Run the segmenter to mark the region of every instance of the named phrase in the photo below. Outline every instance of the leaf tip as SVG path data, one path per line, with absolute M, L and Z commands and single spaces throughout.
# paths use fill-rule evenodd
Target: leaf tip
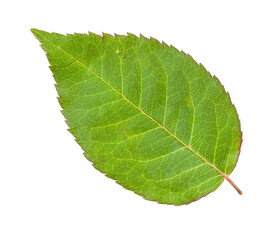
M 31 28 L 31 31 L 36 38 L 42 43 L 43 39 L 45 36 L 45 35 L 50 34 L 45 31 L 34 28 Z
M 38 35 L 40 33 L 45 31 L 43 31 L 35 28 L 31 28 L 30 30 L 34 35 Z
M 40 30 L 39 30 L 35 28 L 31 28 L 30 30 L 36 38 L 37 36 L 38 35 Z

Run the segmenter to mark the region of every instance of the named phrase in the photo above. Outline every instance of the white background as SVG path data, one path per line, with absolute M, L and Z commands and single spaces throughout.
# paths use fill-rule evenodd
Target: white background
M 0 39 L 0 162 L 0 239 L 56 240 L 65 239 L 116 239 L 251 239 L 276 239 L 275 149 L 276 123 L 275 105 L 276 101 L 276 8 L 275 1 L 221 1 L 140 1 L 92 1 L 55 1 L 17 1 L 1 1 L 0 6 L 0 22 L 1 26 Z M 85 159 L 80 148 L 68 131 L 57 100 L 52 76 L 45 55 L 34 36 L 30 33 L 30 28 L 34 28 L 61 33 L 85 33 L 89 31 L 99 34 L 103 32 L 123 34 L 127 32 L 154 37 L 190 54 L 195 60 L 203 64 L 209 72 L 217 76 L 230 94 L 239 114 L 243 133 L 242 151 L 236 168 L 231 175 L 232 179 L 245 193 L 240 197 L 228 182 L 224 182 L 217 191 L 194 203 L 178 207 L 159 204 L 145 200 L 132 192 L 125 189 L 93 168 L 90 162 Z

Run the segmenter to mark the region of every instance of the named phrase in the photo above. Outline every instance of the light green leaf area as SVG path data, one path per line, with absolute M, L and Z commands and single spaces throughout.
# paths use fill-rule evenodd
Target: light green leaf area
M 187 204 L 200 198 L 215 190 L 232 171 L 237 163 L 241 141 L 240 124 L 235 107 L 231 103 L 230 98 L 217 78 L 210 75 L 202 65 L 198 65 L 190 56 L 154 39 L 148 39 L 141 35 L 140 37 L 130 34 L 123 36 L 104 34 L 100 36 L 92 33 L 84 34 L 63 35 L 32 29 L 33 34 L 40 41 L 50 63 L 52 72 L 57 83 L 56 88 L 59 95 L 59 100 L 70 131 L 84 151 L 85 157 L 92 162 L 94 167 L 108 176 L 127 189 L 131 190 L 147 199 L 162 203 L 178 205 Z

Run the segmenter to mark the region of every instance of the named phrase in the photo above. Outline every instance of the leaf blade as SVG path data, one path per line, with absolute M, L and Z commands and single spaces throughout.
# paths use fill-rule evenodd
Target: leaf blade
M 236 163 L 241 140 L 240 126 L 236 111 L 224 89 L 216 78 L 212 78 L 202 65 L 198 65 L 191 57 L 155 40 L 150 40 L 143 37 L 139 38 L 133 35 L 115 37 L 108 35 L 101 37 L 90 33 L 89 36 L 80 34 L 66 36 L 48 33 L 38 30 L 33 30 L 34 34 L 42 44 L 43 49 L 48 53 L 48 58 L 57 83 L 57 89 L 60 96 L 60 104 L 65 109 L 63 113 L 73 134 L 85 152 L 85 156 L 94 163 L 95 167 L 117 181 L 125 187 L 143 196 L 147 199 L 177 205 L 193 201 L 216 189 L 221 183 L 226 175 L 232 171 Z M 215 138 L 209 136 L 220 131 L 224 133 L 221 138 L 218 132 Z M 95 130 L 95 126 L 100 123 L 109 123 Z M 226 140 L 231 143 L 231 147 L 221 144 Z M 227 125 L 229 116 L 234 129 Z M 205 162 L 204 171 L 200 168 L 203 160 Z M 71 85 L 63 76 L 69 76 Z M 68 69 L 76 75 L 72 77 L 68 72 Z M 158 163 L 151 161 L 147 159 L 158 159 Z M 99 101 L 98 109 L 92 108 Z M 80 100 L 80 94 L 88 97 Z M 231 131 L 235 133 L 233 137 L 229 137 Z M 102 94 L 108 98 L 98 98 Z M 217 115 L 217 108 L 222 115 Z M 78 119 L 74 115 L 83 117 Z M 223 111 L 227 105 L 227 111 Z

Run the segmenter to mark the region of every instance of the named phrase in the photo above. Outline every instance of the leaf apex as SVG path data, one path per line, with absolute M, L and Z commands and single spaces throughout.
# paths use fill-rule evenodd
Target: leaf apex
M 31 28 L 30 30 L 37 39 L 39 39 L 39 36 L 41 32 L 42 32 L 44 31 L 35 28 Z
M 37 31 L 39 29 L 33 28 L 32 28 L 29 30 L 33 33 Z

